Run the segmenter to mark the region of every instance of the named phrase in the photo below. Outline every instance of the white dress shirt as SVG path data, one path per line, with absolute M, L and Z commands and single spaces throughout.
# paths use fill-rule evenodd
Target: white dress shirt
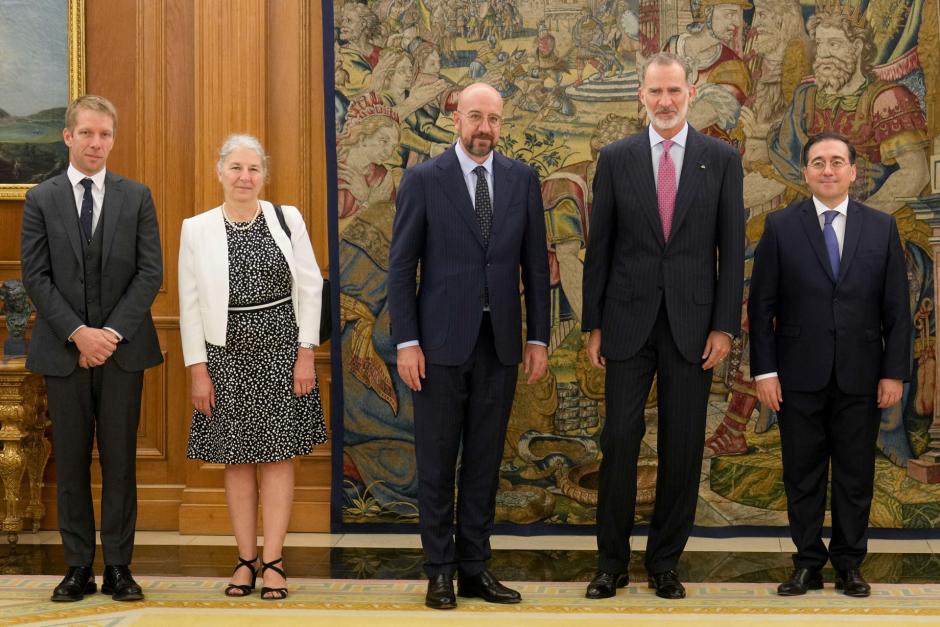
M 669 152 L 671 158 L 675 165 L 676 175 L 676 183 L 678 188 L 684 157 L 684 153 L 687 141 L 689 127 L 687 121 L 678 133 L 671 139 L 674 143 Z M 655 129 L 651 123 L 649 126 L 649 137 L 650 141 L 652 162 L 654 177 L 658 188 L 659 174 L 659 162 L 665 150 L 661 143 L 665 140 Z
M 838 243 L 840 258 L 842 254 L 847 217 L 848 195 L 839 204 L 834 207 L 828 207 L 814 195 L 812 199 L 816 210 L 821 230 L 823 230 L 825 225 L 825 211 L 834 210 L 840 213 L 833 220 L 832 224 Z
M 80 216 L 85 189 L 81 182 L 84 178 L 90 178 L 92 182 L 93 211 L 92 218 L 92 234 L 94 232 L 99 220 L 104 198 L 105 190 L 104 186 L 106 174 L 106 169 L 102 169 L 94 175 L 89 176 L 77 170 L 74 166 L 70 164 L 67 170 L 67 175 L 72 185 L 76 204 L 76 212 Z
M 834 207 L 828 207 L 820 200 L 813 195 L 812 200 L 817 213 L 820 229 L 823 230 L 825 226 L 825 212 L 831 210 L 839 211 L 839 215 L 834 218 L 832 224 L 838 243 L 840 258 L 843 250 L 844 238 L 847 216 L 847 208 L 849 199 L 847 195 L 839 204 Z M 755 381 L 778 376 L 777 371 L 758 375 L 754 377 Z

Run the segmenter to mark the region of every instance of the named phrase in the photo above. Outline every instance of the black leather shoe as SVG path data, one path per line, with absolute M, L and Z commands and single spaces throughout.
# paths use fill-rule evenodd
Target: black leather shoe
M 428 587 L 425 602 L 426 606 L 433 609 L 451 609 L 456 608 L 457 604 L 453 586 L 452 575 L 443 574 L 439 574 L 429 578 Z
M 501 584 L 487 569 L 478 574 L 473 576 L 464 576 L 458 573 L 458 595 L 462 597 L 478 597 L 490 603 L 511 604 L 520 603 L 521 595 L 516 591 Z
M 796 568 L 793 572 L 788 580 L 780 584 L 777 589 L 778 595 L 785 596 L 795 596 L 804 595 L 809 590 L 818 590 L 823 589 L 823 582 L 821 571 L 817 569 L 803 568 Z
M 654 574 L 649 575 L 649 588 L 655 588 L 657 597 L 667 599 L 680 599 L 685 598 L 686 594 L 685 590 L 679 579 L 675 570 L 668 570 L 662 573 Z
M 119 566 L 106 566 L 101 591 L 105 594 L 111 594 L 113 600 L 118 601 L 138 601 L 143 599 L 144 595 L 141 588 L 133 578 L 130 571 L 129 567 L 125 565 Z
M 600 599 L 614 597 L 616 594 L 616 589 L 626 587 L 629 582 L 628 574 L 613 574 L 602 571 L 598 571 L 587 587 L 585 597 L 589 599 Z
M 870 596 L 871 587 L 865 580 L 858 568 L 844 570 L 837 570 L 836 575 L 835 586 L 836 590 L 842 590 L 845 595 L 855 597 L 866 597 Z
M 58 602 L 73 602 L 82 600 L 86 594 L 92 594 L 96 592 L 97 588 L 94 578 L 94 574 L 91 566 L 74 567 L 69 568 L 63 580 L 56 586 L 51 597 L 51 601 Z

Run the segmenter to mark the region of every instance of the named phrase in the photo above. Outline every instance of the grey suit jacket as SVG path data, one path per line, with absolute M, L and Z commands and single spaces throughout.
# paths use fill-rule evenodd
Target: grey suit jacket
M 37 311 L 36 319 L 28 349 L 27 368 L 44 375 L 67 376 L 78 366 L 79 350 L 68 338 L 85 320 L 84 276 L 81 237 L 73 189 L 67 175 L 63 173 L 29 190 L 26 196 L 21 236 L 21 261 L 24 286 Z M 124 336 L 112 358 L 119 367 L 127 371 L 139 371 L 162 362 L 162 355 L 150 311 L 162 281 L 162 259 L 158 225 L 150 191 L 145 185 L 108 172 L 105 179 L 105 196 L 97 229 L 103 229 L 101 304 L 106 326 Z

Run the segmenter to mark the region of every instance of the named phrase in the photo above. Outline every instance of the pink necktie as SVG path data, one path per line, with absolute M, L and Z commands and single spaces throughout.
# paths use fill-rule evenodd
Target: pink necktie
M 663 153 L 660 159 L 658 171 L 658 195 L 659 211 L 663 227 L 664 241 L 669 240 L 677 190 L 676 171 L 674 162 L 669 154 L 669 150 L 674 143 L 671 139 L 662 141 Z

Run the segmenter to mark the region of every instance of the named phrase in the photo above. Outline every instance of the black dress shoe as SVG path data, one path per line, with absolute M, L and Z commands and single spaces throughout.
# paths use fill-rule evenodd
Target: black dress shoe
M 858 568 L 843 570 L 837 570 L 836 574 L 835 589 L 842 590 L 845 595 L 855 597 L 866 597 L 870 596 L 871 587 L 865 580 Z
M 823 581 L 820 569 L 800 568 L 796 568 L 793 572 L 788 580 L 780 584 L 777 589 L 778 595 L 785 596 L 795 596 L 804 595 L 809 590 L 818 590 L 823 589 Z
M 125 565 L 119 566 L 106 566 L 101 591 L 105 594 L 111 594 L 113 600 L 118 601 L 138 601 L 143 599 L 144 595 L 141 588 L 133 578 L 130 571 L 129 567 Z
M 668 570 L 662 573 L 654 574 L 649 575 L 649 588 L 655 588 L 657 597 L 667 599 L 680 599 L 685 598 L 686 594 L 685 590 L 679 579 L 675 570 Z
M 426 606 L 433 609 L 451 609 L 456 608 L 457 604 L 453 586 L 452 575 L 446 574 L 439 574 L 429 578 L 428 587 L 425 602 Z
M 626 587 L 629 582 L 628 574 L 613 574 L 602 571 L 598 571 L 587 587 L 585 597 L 589 599 L 600 599 L 614 597 L 616 594 L 616 589 Z
M 490 603 L 511 604 L 520 603 L 521 595 L 516 591 L 501 584 L 487 569 L 478 574 L 473 576 L 464 576 L 458 573 L 458 595 L 462 597 L 478 597 Z
M 91 566 L 73 567 L 69 568 L 63 580 L 56 586 L 50 599 L 55 602 L 73 602 L 82 600 L 86 594 L 92 594 L 96 592 L 97 588 Z

